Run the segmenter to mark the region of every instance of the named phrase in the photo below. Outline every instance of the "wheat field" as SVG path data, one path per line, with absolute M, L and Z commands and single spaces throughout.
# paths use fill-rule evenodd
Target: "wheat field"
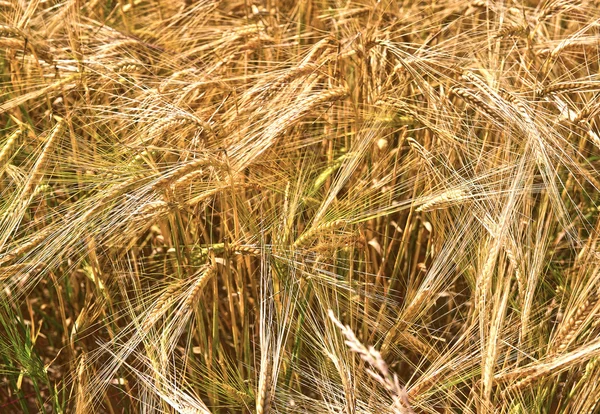
M 597 1 L 405 0 L 0 0 L 0 413 L 344 413 L 600 413 L 600 5 Z

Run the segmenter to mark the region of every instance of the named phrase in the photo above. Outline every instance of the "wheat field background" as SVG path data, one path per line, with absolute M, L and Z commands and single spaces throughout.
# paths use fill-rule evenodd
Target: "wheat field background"
M 594 1 L 372 0 L 0 0 L 0 412 L 5 413 L 600 413 L 600 190 L 600 4 Z

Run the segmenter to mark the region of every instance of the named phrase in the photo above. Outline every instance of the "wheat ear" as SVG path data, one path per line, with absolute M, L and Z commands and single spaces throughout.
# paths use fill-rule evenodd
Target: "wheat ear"
M 331 222 L 325 223 L 315 227 L 313 227 L 303 234 L 293 243 L 293 247 L 296 249 L 303 247 L 310 243 L 318 234 L 341 226 L 345 224 L 345 220 L 336 220 Z
M 416 209 L 417 212 L 427 211 L 436 208 L 440 208 L 440 205 L 446 204 L 450 202 L 463 200 L 469 196 L 464 190 L 460 189 L 455 189 L 453 190 L 446 191 L 441 194 L 432 198 L 428 201 L 423 204 Z
M 201 269 L 196 274 L 196 280 L 192 285 L 180 309 L 178 310 L 177 315 L 179 316 L 184 314 L 194 307 L 192 306 L 196 300 L 204 287 L 208 282 L 216 273 L 216 263 L 212 263 L 206 266 Z
M 270 412 L 271 395 L 270 388 L 271 390 L 272 370 L 272 362 L 270 357 L 267 357 L 267 362 L 262 364 L 259 376 L 259 381 L 257 393 L 256 406 L 256 414 L 266 414 Z M 268 348 L 265 352 L 269 352 Z
M 22 130 L 18 129 L 10 135 L 5 144 L 0 152 L 0 170 L 7 163 L 9 159 L 12 155 L 14 147 L 18 145 L 24 133 Z
M 395 411 L 404 414 L 414 414 L 408 399 L 408 395 L 404 387 L 400 386 L 397 375 L 390 373 L 387 363 L 383 359 L 381 355 L 375 348 L 371 347 L 367 348 L 359 341 L 350 327 L 342 324 L 335 316 L 331 308 L 328 312 L 329 317 L 332 321 L 341 331 L 346 338 L 345 342 L 351 351 L 357 353 L 361 358 L 375 370 L 367 370 L 367 373 L 383 386 L 390 394 L 393 398 Z
M 566 350 L 575 336 L 579 333 L 579 329 L 586 320 L 594 308 L 598 298 L 594 294 L 592 297 L 588 298 L 580 305 L 572 316 L 562 325 L 553 341 L 557 345 L 556 352 L 560 354 Z
M 64 122 L 61 118 L 55 126 L 48 137 L 45 145 L 35 165 L 34 166 L 29 179 L 25 186 L 21 195 L 21 199 L 27 204 L 36 187 L 40 182 L 44 175 L 44 170 L 48 157 L 56 143 L 57 139 L 62 132 L 64 127 Z

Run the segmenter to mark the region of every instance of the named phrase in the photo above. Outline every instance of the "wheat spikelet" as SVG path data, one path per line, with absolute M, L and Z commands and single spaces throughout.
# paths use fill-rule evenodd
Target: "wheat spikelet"
M 49 235 L 54 230 L 50 227 L 46 227 L 45 230 L 38 232 L 26 242 L 20 242 L 17 247 L 7 252 L 0 260 L 0 265 L 4 266 L 7 263 L 13 261 L 25 253 L 34 248 L 38 246 L 42 241 L 46 240 Z
M 502 29 L 498 30 L 494 36 L 497 39 L 507 37 L 517 36 L 521 36 L 526 33 L 527 33 L 528 29 L 528 25 L 519 24 L 514 25 L 508 25 L 503 27 Z
M 266 357 L 267 362 L 261 364 L 261 369 L 259 375 L 259 382 L 257 391 L 256 404 L 256 414 L 267 414 L 270 412 L 271 396 L 271 392 L 270 392 L 272 385 L 271 383 L 272 379 L 272 362 L 270 357 Z M 268 349 L 263 352 L 269 352 Z
M 585 38 L 581 39 L 575 38 L 567 38 L 562 41 L 553 49 L 546 49 L 540 50 L 539 54 L 544 55 L 548 55 L 554 59 L 564 51 L 579 47 L 585 50 L 598 50 L 598 38 Z
M 193 160 L 164 175 L 163 177 L 153 184 L 152 188 L 156 191 L 161 189 L 170 187 L 172 183 L 202 167 L 210 165 L 213 166 L 222 164 L 219 158 L 215 156 L 205 156 Z
M 13 150 L 15 146 L 19 145 L 19 143 L 24 134 L 24 130 L 18 129 L 10 135 L 5 144 L 0 152 L 0 169 L 7 163 L 9 159 L 12 155 Z
M 117 181 L 122 177 L 123 173 L 120 172 L 102 171 L 99 172 L 91 170 L 87 170 L 83 173 L 89 177 L 97 177 L 98 181 L 105 182 L 112 182 Z
M 150 220 L 155 220 L 170 211 L 171 206 L 168 202 L 161 200 L 152 202 L 145 205 L 139 210 L 136 216 L 135 220 L 141 222 L 147 222 Z
M 5 265 L 3 259 L 0 259 L 0 281 L 4 282 L 5 281 L 16 276 L 21 275 L 25 272 L 30 272 L 34 270 L 39 266 L 44 264 L 28 262 L 24 263 L 20 263 L 9 265 Z
M 414 151 L 431 167 L 433 167 L 432 162 L 432 157 L 430 153 L 418 142 L 413 138 L 409 136 L 406 140 L 413 151 Z
M 541 89 L 538 93 L 541 97 L 542 96 L 548 95 L 553 93 L 569 91 L 576 90 L 581 90 L 587 88 L 596 88 L 600 85 L 598 83 L 590 82 L 567 82 L 563 83 L 557 84 Z
M 420 288 L 416 296 L 412 299 L 408 305 L 402 313 L 402 324 L 410 324 L 417 314 L 421 311 L 423 306 L 428 300 L 431 295 L 431 289 L 427 288 Z
M 313 73 L 318 70 L 318 65 L 312 62 L 308 62 L 300 65 L 300 66 L 290 69 L 282 78 L 278 79 L 277 85 L 283 85 L 291 82 L 296 79 Z
M 5 48 L 9 49 L 22 50 L 25 48 L 25 41 L 17 38 L 0 38 L 0 48 Z
M 77 365 L 77 389 L 75 405 L 75 414 L 82 414 L 87 413 L 91 410 L 91 406 L 90 395 L 85 390 L 85 386 L 87 378 L 86 371 L 87 365 L 87 361 L 86 354 L 82 353 L 80 357 L 79 363 Z
M 472 72 L 470 71 L 465 71 L 462 76 L 462 78 L 476 85 L 480 89 L 486 93 L 491 97 L 495 97 L 496 93 L 486 82 Z
M 300 236 L 293 244 L 293 249 L 298 249 L 303 247 L 310 243 L 319 234 L 326 231 L 340 227 L 345 224 L 346 224 L 345 220 L 336 220 L 314 227 L 314 226 Z
M 566 350 L 575 336 L 579 333 L 579 329 L 586 320 L 591 312 L 594 308 L 597 302 L 597 298 L 595 294 L 591 297 L 587 298 L 584 302 L 580 304 L 576 311 L 566 322 L 562 324 L 559 330 L 553 340 L 553 343 L 556 344 L 556 352 L 560 354 Z
M 597 109 L 598 105 L 598 103 L 595 105 L 589 105 L 585 107 L 576 113 L 574 117 L 571 117 L 571 121 L 576 124 L 579 123 L 583 123 L 583 125 L 585 125 L 589 127 L 589 125 L 587 125 L 586 118 L 588 118 L 592 112 L 593 112 Z
M 483 400 L 486 406 L 493 406 L 491 399 L 490 399 L 492 392 L 494 368 L 495 367 L 498 353 L 498 341 L 502 326 L 505 317 L 510 290 L 511 278 L 506 277 L 503 288 L 504 292 L 498 304 L 494 307 L 493 312 L 494 315 L 492 319 L 487 340 L 487 348 L 483 360 L 483 370 L 482 374 L 483 392 Z
M 525 295 L 525 282 L 522 274 L 520 268 L 519 263 L 512 249 L 505 248 L 505 252 L 510 263 L 514 270 L 515 274 L 515 278 L 517 282 L 517 287 L 519 295 L 522 297 Z
M 437 208 L 441 208 L 440 205 L 462 200 L 466 199 L 469 195 L 464 190 L 460 189 L 455 189 L 446 191 L 439 195 L 432 198 L 417 208 L 415 211 L 419 212 L 431 210 Z
M 440 380 L 445 373 L 445 369 L 441 368 L 435 371 L 424 378 L 420 377 L 418 383 L 407 390 L 409 398 L 413 399 L 431 388 L 434 384 Z
M 102 58 L 107 59 L 113 57 L 120 58 L 121 56 L 119 49 L 130 52 L 137 49 L 144 49 L 145 45 L 137 39 L 133 38 L 124 38 L 115 41 L 109 44 L 102 47 L 100 51 L 96 56 L 96 60 Z M 138 62 L 132 59 L 124 60 L 113 67 L 117 73 L 119 70 L 119 66 L 122 68 L 130 64 L 133 66 L 138 66 Z
M 196 117 L 186 114 L 179 114 L 177 115 L 171 116 L 156 123 L 148 130 L 147 136 L 144 140 L 144 143 L 153 143 L 155 139 L 167 132 L 173 133 L 175 128 L 190 123 L 198 126 L 208 133 L 213 134 L 212 127 L 208 123 L 201 120 Z
M 251 394 L 247 391 L 245 390 L 241 390 L 230 385 L 226 383 L 223 383 L 218 385 L 228 391 L 229 395 L 234 395 L 237 399 L 240 402 L 245 405 L 249 405 L 252 402 L 253 398 Z
M 346 344 L 352 352 L 356 353 L 376 371 L 367 371 L 374 379 L 386 388 L 393 398 L 394 402 L 394 408 L 398 409 L 400 413 L 414 414 L 409 402 L 408 394 L 404 388 L 399 385 L 397 375 L 392 375 L 389 371 L 388 365 L 383 359 L 381 355 L 375 348 L 371 347 L 367 348 L 359 341 L 352 330 L 349 326 L 344 326 L 335 316 L 331 308 L 328 312 L 329 317 L 335 325 L 339 328 L 346 339 Z
M 177 314 L 182 315 L 193 309 L 193 305 L 199 295 L 204 287 L 208 282 L 216 273 L 216 264 L 213 263 L 202 268 L 196 275 L 196 281 L 192 285 Z
M 59 80 L 43 88 L 30 92 L 9 100 L 0 104 L 0 114 L 2 114 L 31 100 L 38 98 L 63 87 L 76 80 L 82 77 L 82 73 L 77 73 L 64 78 Z M 76 86 L 73 84 L 68 87 Z
M 297 67 L 291 69 L 282 77 L 270 86 L 269 90 L 272 92 L 273 90 L 281 87 L 292 82 L 297 79 L 314 74 L 318 70 L 318 66 L 314 63 L 308 62 L 309 63 L 304 63 Z M 254 96 L 258 95 L 261 91 L 259 89 Z M 264 99 L 268 98 L 265 95 Z M 250 95 L 251 98 L 253 95 Z
M 193 206 L 210 198 L 215 196 L 220 193 L 223 189 L 224 188 L 217 187 L 216 188 L 210 189 L 201 193 L 201 194 L 197 195 L 186 201 L 186 205 Z
M 516 97 L 510 92 L 504 88 L 500 87 L 498 91 L 500 96 L 506 101 L 514 104 L 516 101 Z
M 262 253 L 261 248 L 250 245 L 242 245 L 238 243 L 232 243 L 229 247 L 230 252 L 235 253 L 245 254 L 257 256 L 260 256 Z
M 100 211 L 105 209 L 107 204 L 113 201 L 117 198 L 124 194 L 128 191 L 133 187 L 139 183 L 139 180 L 145 177 L 142 175 L 135 175 L 124 182 L 120 184 L 114 186 L 107 192 L 104 195 L 101 202 L 96 203 L 81 215 L 79 219 L 84 223 L 88 221 L 93 215 Z
M 199 170 L 190 172 L 175 181 L 171 186 L 171 191 L 176 191 L 183 190 L 185 186 L 188 186 L 196 181 L 201 182 L 205 182 L 207 174 L 206 170 L 201 169 Z
M 175 72 L 161 83 L 157 90 L 161 93 L 167 93 L 173 88 L 177 87 L 177 82 L 184 79 L 188 76 L 196 76 L 198 72 L 196 68 L 186 68 Z
M 534 383 L 539 377 L 547 373 L 543 370 L 540 369 L 530 374 L 524 378 L 520 379 L 515 383 L 507 387 L 502 390 L 502 395 L 506 398 L 510 393 L 527 387 Z
M 1 24 L 0 25 L 0 37 L 9 38 L 25 38 L 24 34 L 19 28 L 12 26 Z
M 58 138 L 62 134 L 64 127 L 64 122 L 61 118 L 50 133 L 47 139 L 43 149 L 37 160 L 30 175 L 30 177 L 25 186 L 20 196 L 24 203 L 28 204 L 35 189 L 37 187 L 45 173 L 44 172 L 47 160 Z
M 50 185 L 46 184 L 41 184 L 37 185 L 31 196 L 31 200 L 36 200 L 41 194 L 42 196 L 45 194 L 52 193 L 52 188 Z
M 600 358 L 596 357 L 590 359 L 586 365 L 584 374 L 581 379 L 581 382 L 584 383 L 588 381 L 592 375 L 594 370 L 597 368 L 600 363 Z
M 487 255 L 478 280 L 478 284 L 476 288 L 478 298 L 477 303 L 479 311 L 483 314 L 487 308 L 488 293 L 490 293 L 492 276 L 493 272 L 501 246 L 500 240 L 493 239 L 490 241 L 492 245 Z
M 205 79 L 198 81 L 194 82 L 184 87 L 182 91 L 181 96 L 177 100 L 175 105 L 180 106 L 193 101 L 196 97 L 198 91 L 204 88 L 216 87 L 220 87 L 226 90 L 231 88 L 225 80 L 219 79 Z
M 144 65 L 140 62 L 132 59 L 125 59 L 113 66 L 113 71 L 117 73 L 129 73 L 144 72 L 146 69 Z
M 335 38 L 328 36 L 323 39 L 319 40 L 318 42 L 313 45 L 310 51 L 306 57 L 305 57 L 300 65 L 302 67 L 312 62 L 315 62 L 317 58 L 318 58 L 322 51 L 326 50 L 326 49 L 334 47 Z
M 248 40 L 239 50 L 245 51 L 249 51 L 254 50 L 265 45 L 271 45 L 276 44 L 275 39 L 268 35 L 262 32 L 261 31 L 258 35 Z
M 490 117 L 500 123 L 504 123 L 504 121 L 490 105 L 479 97 L 470 91 L 466 89 L 457 87 L 454 87 L 449 91 L 453 94 L 459 97 L 464 101 L 479 109 Z
M 307 110 L 309 110 L 316 106 L 326 103 L 333 102 L 344 99 L 349 93 L 347 89 L 343 87 L 339 87 L 337 88 L 329 89 L 320 93 L 313 97 L 311 97 L 311 101 Z
M 547 362 L 536 363 L 510 372 L 496 375 L 495 380 L 504 382 L 517 380 L 517 382 L 510 385 L 501 392 L 505 398 L 511 392 L 524 388 L 532 384 L 541 377 L 551 375 L 557 372 L 581 363 L 597 356 L 600 349 L 600 341 L 597 339 L 581 347 L 568 353 L 556 356 Z
M 419 288 L 416 295 L 414 297 L 405 307 L 400 316 L 393 327 L 387 331 L 381 346 L 381 351 L 387 354 L 392 343 L 397 341 L 398 336 L 402 337 L 404 333 L 414 322 L 416 316 L 422 311 L 424 306 L 428 301 L 431 296 L 431 289 L 425 288 Z
M 158 300 L 154 305 L 151 312 L 145 317 L 141 328 L 143 332 L 147 332 L 162 316 L 173 304 L 175 300 L 173 295 L 181 288 L 179 284 L 175 283 L 169 287 L 166 291 Z
M 544 2 L 544 6 L 540 10 L 537 18 L 539 22 L 543 22 L 560 13 L 570 10 L 574 6 L 568 1 L 559 0 L 555 1 L 550 1 Z
M 260 32 L 265 30 L 265 26 L 261 21 L 257 24 L 249 24 L 234 28 L 224 35 L 224 37 L 228 37 L 234 39 L 239 39 L 249 35 L 256 35 L 260 34 Z
M 412 334 L 406 331 L 401 331 L 398 335 L 397 341 L 410 350 L 419 355 L 424 357 L 431 361 L 435 361 L 439 356 L 436 350 L 431 345 L 427 344 Z M 383 345 L 382 350 L 383 352 Z

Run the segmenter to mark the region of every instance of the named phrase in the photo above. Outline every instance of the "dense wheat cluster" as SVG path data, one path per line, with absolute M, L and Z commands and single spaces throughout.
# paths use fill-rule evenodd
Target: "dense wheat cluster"
M 389 0 L 1 0 L 0 9 L 0 413 L 589 413 L 600 412 L 600 73 L 600 6 L 591 1 Z

